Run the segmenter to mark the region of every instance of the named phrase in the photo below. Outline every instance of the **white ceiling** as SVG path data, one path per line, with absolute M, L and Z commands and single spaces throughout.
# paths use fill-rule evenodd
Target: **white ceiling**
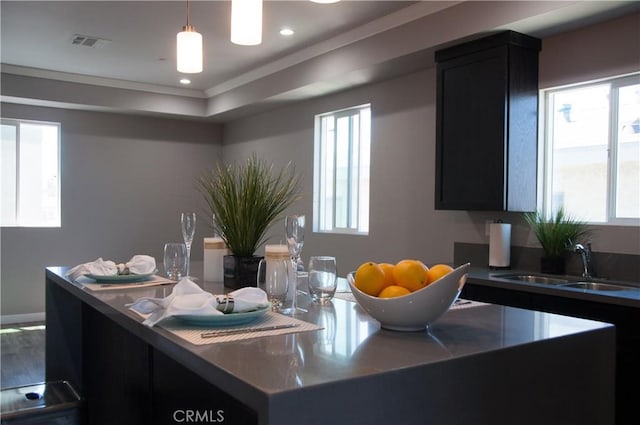
M 407 27 L 422 18 L 433 16 L 443 10 L 465 5 L 468 23 L 460 22 L 461 26 L 474 27 L 473 8 L 496 15 L 505 12 L 500 18 L 507 28 L 542 37 L 640 10 L 639 1 L 578 1 L 548 2 L 543 6 L 534 1 L 527 2 L 393 1 L 346 0 L 332 4 L 319 4 L 304 0 L 288 1 L 264 0 L 263 41 L 259 46 L 236 46 L 229 41 L 231 1 L 190 1 L 191 23 L 203 35 L 205 48 L 204 73 L 188 75 L 192 82 L 188 90 L 179 84 L 180 75 L 175 67 L 175 37 L 186 21 L 186 2 L 164 1 L 19 1 L 1 0 L 0 4 L 1 22 L 1 61 L 3 73 L 35 76 L 115 87 L 131 88 L 170 93 L 210 100 L 209 110 L 224 102 L 210 102 L 219 94 L 247 87 L 256 82 L 306 63 L 347 47 L 380 40 L 377 36 L 383 34 L 390 40 L 394 30 Z M 344 67 L 343 75 L 336 72 L 332 80 L 293 85 L 269 97 L 298 99 L 326 93 L 388 76 L 391 69 L 397 74 L 403 66 L 415 66 L 408 56 L 395 52 L 376 52 L 374 48 L 366 54 L 381 56 L 373 60 L 349 51 L 333 69 Z M 111 40 L 105 47 L 97 48 L 71 45 L 74 33 Z M 286 39 L 278 33 L 283 25 L 295 29 L 295 35 Z M 397 41 L 396 45 L 408 44 L 405 38 Z M 478 15 L 477 20 L 496 20 Z M 421 46 L 414 46 L 412 54 L 420 51 Z M 427 55 L 422 53 L 422 66 Z M 203 116 L 213 116 L 210 111 Z
M 180 74 L 176 71 L 176 34 L 186 22 L 186 2 L 164 1 L 49 1 L 39 2 L 2 0 L 1 5 L 2 63 L 85 75 L 179 87 Z M 241 46 L 232 44 L 229 39 L 231 1 L 190 1 L 190 23 L 203 35 L 205 50 L 205 71 L 201 74 L 190 75 L 192 88 L 205 90 L 255 68 L 385 15 L 414 3 L 409 1 L 344 1 L 334 4 L 319 4 L 308 1 L 265 1 L 263 16 L 263 43 L 258 46 Z M 71 40 L 74 33 L 112 40 L 106 47 L 92 48 L 71 45 Z M 294 29 L 296 33 L 290 37 L 281 36 L 278 31 L 284 26 Z

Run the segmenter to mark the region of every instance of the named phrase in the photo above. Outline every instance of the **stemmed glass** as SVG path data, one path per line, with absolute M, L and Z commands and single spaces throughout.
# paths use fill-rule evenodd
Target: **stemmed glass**
M 196 222 L 196 214 L 193 212 L 181 212 L 181 227 L 183 238 L 187 251 L 187 255 L 186 276 L 189 276 L 190 272 L 190 255 L 191 247 L 195 232 Z
M 290 215 L 285 217 L 285 231 L 289 253 L 294 264 L 294 270 L 297 270 L 297 264 L 299 260 L 304 241 L 305 225 L 305 215 Z
M 302 248 L 304 243 L 305 223 L 305 215 L 294 215 L 285 216 L 285 234 L 287 241 L 288 250 L 291 257 L 292 265 L 292 275 L 290 284 L 291 288 L 292 298 L 291 312 L 294 313 L 298 310 L 305 311 L 296 307 L 297 285 L 297 279 L 298 277 L 297 268 Z

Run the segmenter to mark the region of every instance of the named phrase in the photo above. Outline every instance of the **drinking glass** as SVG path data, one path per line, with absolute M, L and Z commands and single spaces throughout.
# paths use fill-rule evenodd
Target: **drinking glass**
M 271 258 L 267 256 L 261 260 L 258 267 L 257 282 L 258 287 L 264 290 L 267 294 L 268 298 L 272 305 L 272 309 L 276 311 L 280 310 L 283 305 L 286 298 L 289 287 L 289 280 L 291 264 L 289 258 Z
M 196 220 L 196 214 L 193 212 L 181 212 L 181 227 L 184 243 L 186 247 L 186 254 L 187 258 L 186 263 L 186 275 L 189 276 L 190 270 L 190 255 L 191 247 L 195 232 Z
M 185 243 L 166 243 L 164 247 L 164 265 L 165 273 L 170 280 L 177 280 L 186 275 L 185 271 L 187 262 L 187 251 Z
M 330 301 L 333 297 L 335 293 L 337 284 L 336 275 L 336 261 L 335 257 L 327 256 L 312 256 L 309 261 L 308 277 L 309 281 L 309 291 L 312 297 L 315 302 L 325 303 Z

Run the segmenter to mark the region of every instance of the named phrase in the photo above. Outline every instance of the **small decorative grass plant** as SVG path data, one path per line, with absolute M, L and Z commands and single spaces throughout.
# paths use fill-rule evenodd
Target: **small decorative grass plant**
M 234 255 L 241 257 L 253 256 L 257 249 L 266 242 L 266 234 L 270 226 L 279 219 L 285 210 L 300 198 L 299 184 L 301 179 L 291 163 L 276 172 L 272 164 L 258 158 L 254 153 L 242 164 L 237 163 L 225 165 L 218 164 L 215 169 L 202 174 L 198 179 L 198 187 L 207 202 L 210 212 L 215 218 L 214 229 L 224 241 Z
M 524 217 L 527 223 L 531 226 L 534 233 L 542 247 L 545 257 L 552 258 L 557 258 L 564 257 L 566 250 L 570 249 L 577 243 L 588 236 L 591 232 L 586 223 L 568 215 L 567 215 L 562 208 L 549 218 L 547 218 L 540 212 L 533 212 L 525 213 Z

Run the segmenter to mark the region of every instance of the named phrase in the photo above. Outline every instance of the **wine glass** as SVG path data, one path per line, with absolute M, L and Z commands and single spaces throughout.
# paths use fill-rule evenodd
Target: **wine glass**
M 285 219 L 285 232 L 287 241 L 288 249 L 294 264 L 294 270 L 297 270 L 297 264 L 299 260 L 304 241 L 305 225 L 305 215 L 288 215 Z
M 290 284 L 291 288 L 292 300 L 291 311 L 294 315 L 297 310 L 306 311 L 296 307 L 296 298 L 298 291 L 297 285 L 298 275 L 297 270 L 301 252 L 304 243 L 305 223 L 305 215 L 300 215 L 294 214 L 285 217 L 285 234 L 287 241 L 288 250 L 291 257 L 292 265 Z
M 191 247 L 195 232 L 196 222 L 196 214 L 193 212 L 181 212 L 181 226 L 183 238 L 187 251 L 187 255 L 186 276 L 189 276 L 190 270 L 190 255 Z

